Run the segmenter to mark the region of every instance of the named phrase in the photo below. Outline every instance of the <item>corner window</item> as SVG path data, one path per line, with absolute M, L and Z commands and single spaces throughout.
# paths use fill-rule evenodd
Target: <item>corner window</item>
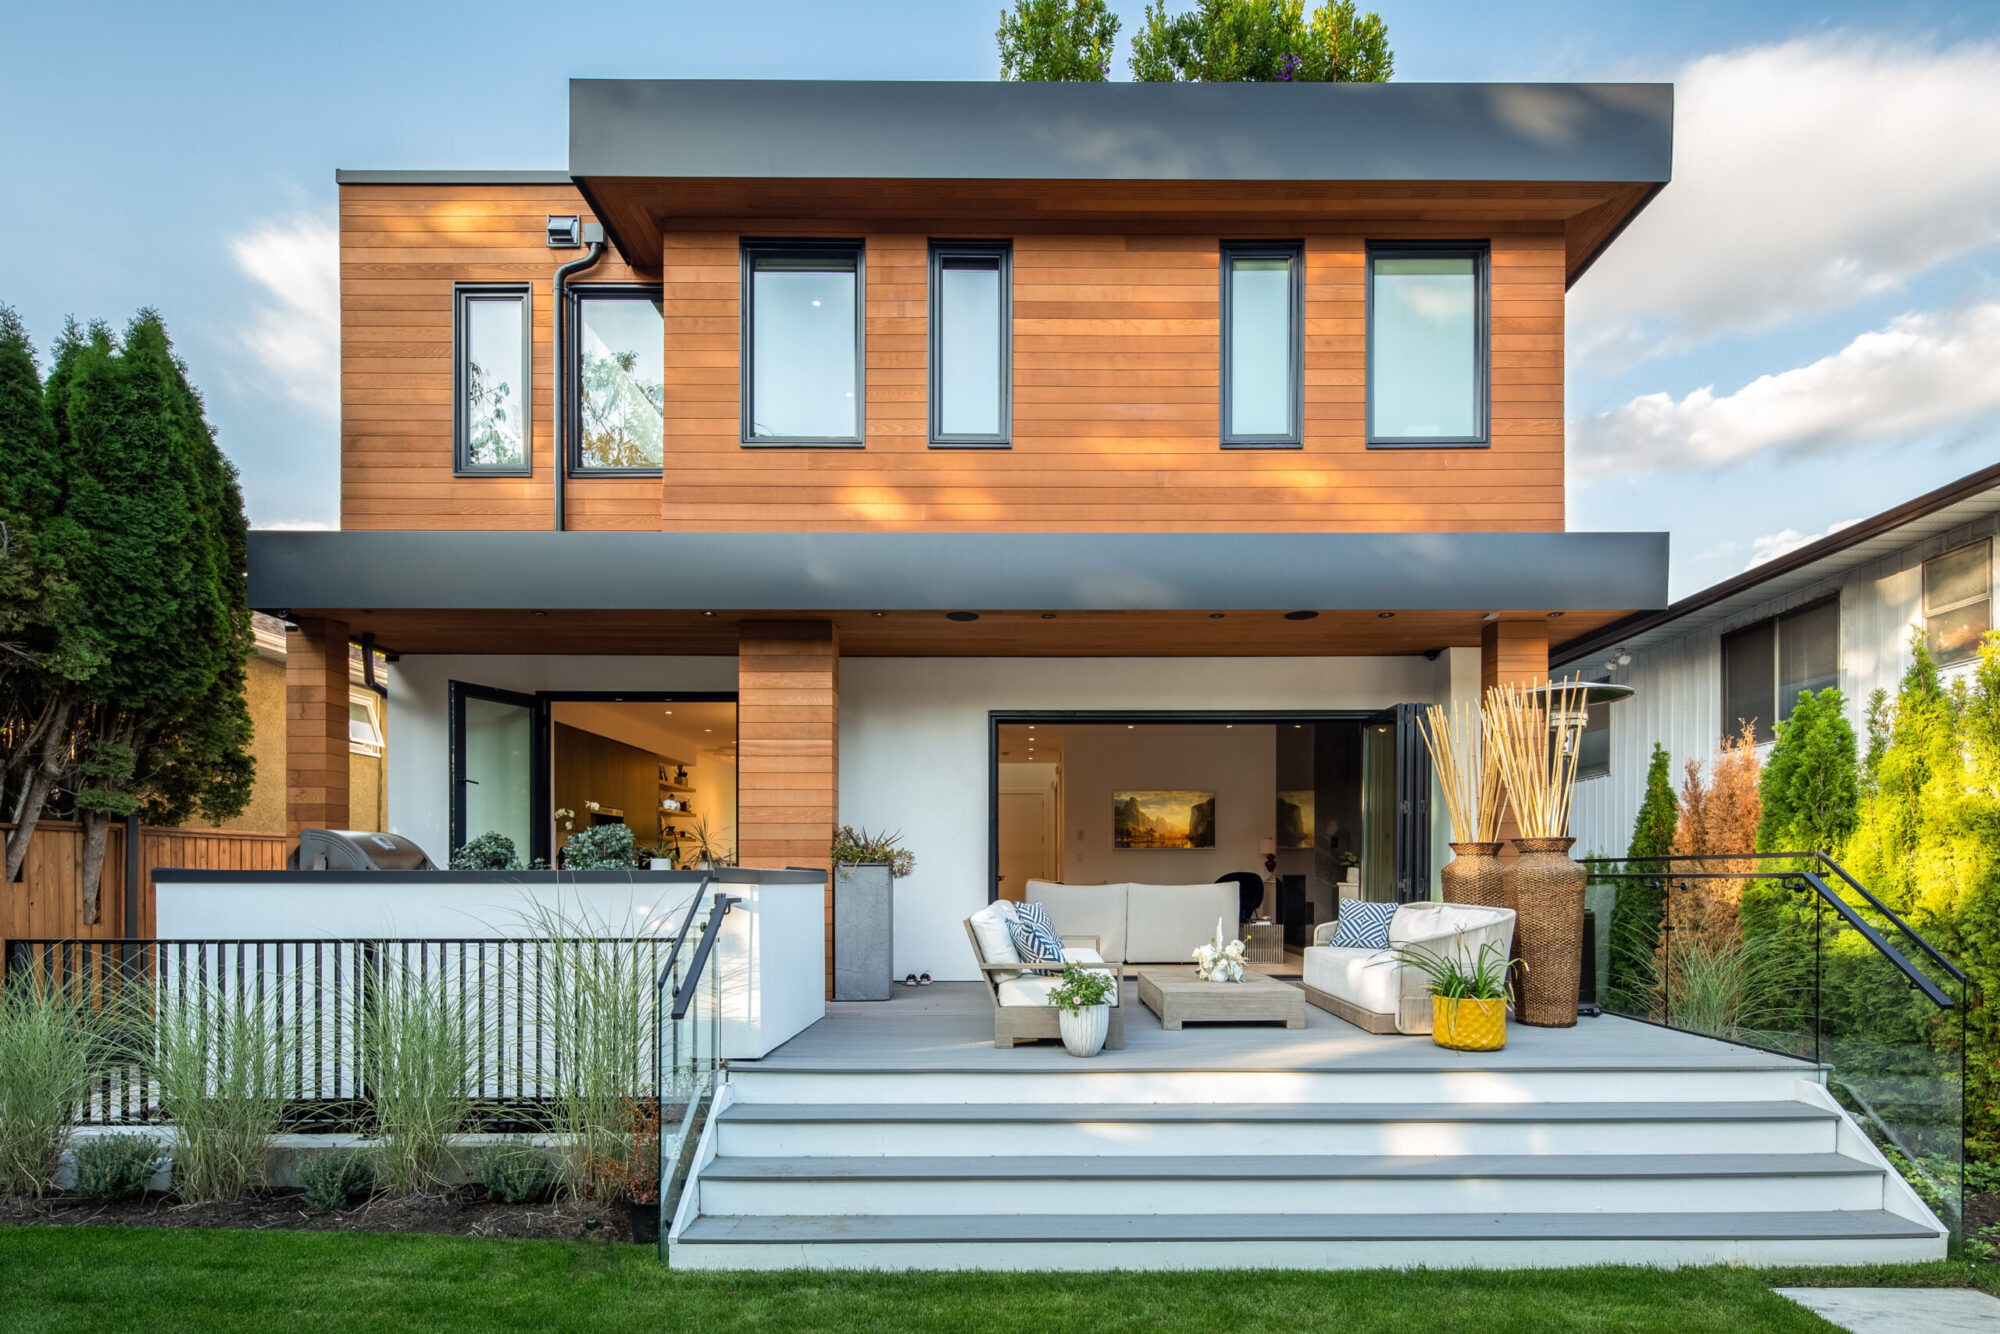
M 1789 717 L 1803 693 L 1837 687 L 1839 666 L 1839 612 L 1837 599 L 1829 599 L 1724 635 L 1721 642 L 1723 685 L 1722 731 L 1729 736 L 1741 731 L 1745 723 L 1751 724 L 1755 742 L 1762 745 L 1775 739 L 1777 725 Z
M 862 290 L 862 249 L 858 243 L 784 243 L 745 245 L 742 264 L 742 441 L 746 444 L 861 445 L 864 402 Z
M 1298 446 L 1302 440 L 1302 245 L 1295 243 L 1225 243 L 1221 250 L 1222 444 L 1229 446 Z
M 930 442 L 934 445 L 1007 445 L 1011 438 L 1011 248 L 1005 243 L 933 242 L 930 254 L 929 319 L 929 364 Z
M 454 394 L 455 472 L 466 475 L 526 475 L 530 472 L 532 331 L 530 288 L 525 284 L 457 284 L 454 289 Z
M 1369 446 L 1485 446 L 1488 442 L 1488 249 L 1484 244 L 1375 243 L 1368 246 L 1366 370 Z
M 1941 667 L 1976 658 L 1983 636 L 1993 628 L 1990 540 L 1983 539 L 1923 563 L 1923 609 L 1929 651 Z
M 591 284 L 571 287 L 570 437 L 574 444 L 570 464 L 578 473 L 657 474 L 661 469 L 664 431 L 664 332 L 661 289 L 657 286 Z

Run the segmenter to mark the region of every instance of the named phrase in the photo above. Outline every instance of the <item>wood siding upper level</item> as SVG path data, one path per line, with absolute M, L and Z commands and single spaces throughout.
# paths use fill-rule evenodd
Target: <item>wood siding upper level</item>
M 721 218 L 667 233 L 658 274 L 665 297 L 666 418 L 662 478 L 569 478 L 566 522 L 573 528 L 1153 531 L 1560 530 L 1563 526 L 1563 320 L 1568 238 L 1561 218 L 1490 221 L 1339 217 L 1319 222 L 1193 218 L 1172 232 L 1041 222 L 936 225 Z M 548 528 L 551 524 L 551 274 L 576 251 L 549 251 L 542 239 L 546 213 L 589 212 L 573 187 L 348 185 L 342 188 L 343 526 L 354 528 Z M 744 447 L 739 438 L 740 241 L 747 235 L 861 236 L 866 248 L 866 434 L 863 448 Z M 1423 237 L 1489 241 L 1491 249 L 1491 445 L 1483 448 L 1368 449 L 1365 442 L 1366 242 Z M 1013 440 L 1009 449 L 931 448 L 926 434 L 928 240 L 948 236 L 1013 240 Z M 1304 241 L 1304 447 L 1226 450 L 1219 444 L 1220 241 L 1262 235 Z M 533 475 L 525 479 L 452 477 L 452 282 L 499 280 L 534 283 Z M 610 254 L 579 281 L 631 281 L 639 277 Z

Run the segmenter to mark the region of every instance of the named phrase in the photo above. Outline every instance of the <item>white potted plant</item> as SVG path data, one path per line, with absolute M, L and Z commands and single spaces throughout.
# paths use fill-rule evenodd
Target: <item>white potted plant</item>
M 1242 940 L 1228 937 L 1225 931 L 1225 919 L 1218 918 L 1215 938 L 1209 942 L 1197 947 L 1193 953 L 1196 976 L 1201 980 L 1222 983 L 1239 983 L 1243 981 L 1246 950 Z
M 1065 963 L 1062 980 L 1049 994 L 1049 1003 L 1058 1008 L 1059 1030 L 1066 1049 L 1075 1057 L 1092 1057 L 1100 1052 L 1108 1036 L 1110 1002 L 1115 994 L 1115 980 L 1110 972 L 1090 970 L 1074 963 Z

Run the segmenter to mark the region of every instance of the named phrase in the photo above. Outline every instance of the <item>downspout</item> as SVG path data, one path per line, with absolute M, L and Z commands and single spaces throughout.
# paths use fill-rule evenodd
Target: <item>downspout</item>
M 561 266 L 555 272 L 552 284 L 553 298 L 554 406 L 553 419 L 554 507 L 553 526 L 555 531 L 564 531 L 566 514 L 564 492 L 568 463 L 565 435 L 569 416 L 565 386 L 568 361 L 565 351 L 565 332 L 567 325 L 565 286 L 569 278 L 596 265 L 602 257 L 605 247 L 602 224 L 584 223 L 581 234 L 590 247 L 585 255 Z

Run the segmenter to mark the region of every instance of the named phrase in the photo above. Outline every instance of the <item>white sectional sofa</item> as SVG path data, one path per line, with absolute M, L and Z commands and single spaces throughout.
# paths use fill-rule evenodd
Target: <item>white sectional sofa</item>
M 1423 902 L 1398 906 L 1389 928 L 1390 947 L 1383 949 L 1332 947 L 1338 923 L 1325 923 L 1315 929 L 1314 944 L 1303 953 L 1303 981 L 1308 1001 L 1368 1031 L 1378 1033 L 1429 1034 L 1432 1030 L 1432 1003 L 1425 974 L 1395 958 L 1397 950 L 1419 950 L 1443 957 L 1458 956 L 1468 965 L 1477 963 L 1482 947 L 1493 945 L 1503 960 L 1510 959 L 1515 911 L 1476 905 Z
M 1026 901 L 1044 905 L 1059 934 L 1096 936 L 1105 957 L 1133 964 L 1192 964 L 1192 951 L 1213 937 L 1218 919 L 1232 936 L 1239 930 L 1240 891 L 1233 880 L 1219 884 L 1159 885 L 1125 882 L 1083 886 L 1030 879 L 1025 888 Z

